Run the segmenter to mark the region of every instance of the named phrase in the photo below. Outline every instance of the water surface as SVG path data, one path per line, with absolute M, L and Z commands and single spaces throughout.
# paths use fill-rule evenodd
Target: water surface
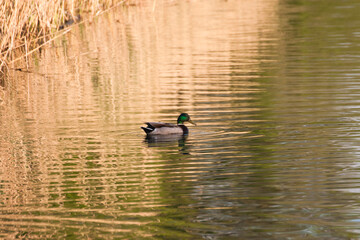
M 6 84 L 0 89 L 0 234 L 1 238 L 70 239 L 287 239 L 346 239 L 360 237 L 360 176 L 358 172 L 360 156 L 359 112 L 360 95 L 359 40 L 360 6 L 357 1 L 272 1 L 268 0 L 214 1 L 155 1 L 150 4 L 116 8 L 90 21 L 74 26 L 69 33 L 59 38 L 25 61 L 10 67 Z M 144 121 L 175 122 L 180 112 L 187 112 L 198 125 L 190 127 L 190 136 L 147 140 L 140 128 Z M 29 72 L 14 71 L 20 67 Z

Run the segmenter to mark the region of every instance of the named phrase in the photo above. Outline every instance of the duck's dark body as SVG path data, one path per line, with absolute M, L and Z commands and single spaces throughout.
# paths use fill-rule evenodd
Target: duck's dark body
M 178 134 L 187 134 L 189 133 L 188 128 L 184 125 L 177 125 L 168 123 L 156 122 L 146 122 L 147 126 L 148 127 L 141 127 L 145 132 L 148 135 L 159 135 Z

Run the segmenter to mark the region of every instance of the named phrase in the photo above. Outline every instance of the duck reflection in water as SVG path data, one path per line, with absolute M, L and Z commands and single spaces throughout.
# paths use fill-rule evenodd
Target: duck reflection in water
M 165 148 L 169 147 L 173 147 L 175 142 L 177 142 L 179 149 L 180 152 L 185 155 L 190 155 L 188 147 L 186 144 L 186 139 L 187 141 L 188 135 L 186 134 L 173 134 L 169 135 L 160 135 L 146 136 L 144 141 L 148 144 L 148 147 L 161 147 Z

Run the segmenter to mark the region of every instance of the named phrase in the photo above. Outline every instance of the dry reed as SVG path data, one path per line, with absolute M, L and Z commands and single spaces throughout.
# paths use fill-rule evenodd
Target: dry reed
M 120 3 L 125 2 L 125 0 L 54 0 L 50 1 L 42 0 L 0 0 L 0 71 L 16 58 L 26 56 L 29 52 L 45 43 L 54 37 L 56 32 L 65 26 L 67 22 L 78 21 L 83 14 L 87 13 L 91 16 L 97 15 L 102 11 Z

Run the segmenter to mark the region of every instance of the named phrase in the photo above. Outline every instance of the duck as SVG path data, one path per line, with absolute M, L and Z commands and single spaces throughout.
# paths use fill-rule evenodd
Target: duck
M 144 123 L 148 125 L 145 127 L 141 127 L 145 132 L 148 136 L 164 135 L 177 134 L 187 135 L 189 132 L 188 128 L 184 125 L 184 122 L 189 122 L 196 126 L 196 125 L 190 118 L 189 114 L 185 113 L 181 113 L 178 118 L 177 120 L 177 124 L 168 123 L 160 122 L 146 122 Z

